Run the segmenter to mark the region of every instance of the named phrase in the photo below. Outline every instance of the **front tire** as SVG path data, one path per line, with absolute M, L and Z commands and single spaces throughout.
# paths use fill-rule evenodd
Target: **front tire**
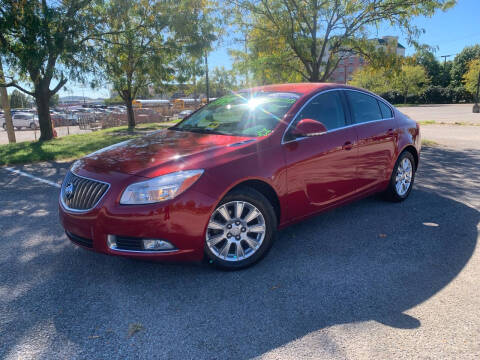
M 412 154 L 408 151 L 403 151 L 397 160 L 392 173 L 389 185 L 385 193 L 387 199 L 394 202 L 400 202 L 406 199 L 409 195 L 413 186 L 415 175 L 415 160 Z
M 277 220 L 275 212 L 271 204 L 263 194 L 249 187 L 242 187 L 232 191 L 225 196 L 213 212 L 206 229 L 204 250 L 207 260 L 212 264 L 222 269 L 233 270 L 244 268 L 252 265 L 266 255 L 273 243 L 277 227 Z

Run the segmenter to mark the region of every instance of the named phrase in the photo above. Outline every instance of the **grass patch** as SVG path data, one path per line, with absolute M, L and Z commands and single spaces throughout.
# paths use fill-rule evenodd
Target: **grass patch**
M 428 120 L 424 121 L 419 121 L 418 123 L 421 125 L 440 125 L 459 126 L 480 126 L 480 124 L 471 123 L 463 122 L 438 122 L 434 120 Z
M 139 124 L 133 132 L 129 131 L 126 126 L 118 127 L 82 134 L 70 135 L 43 142 L 37 141 L 30 141 L 11 144 L 0 145 L 0 165 L 27 163 L 56 160 L 71 160 L 79 158 L 104 147 L 123 141 L 145 135 L 150 131 L 165 128 L 165 124 L 173 125 L 173 122 L 160 124 L 159 123 Z
M 440 145 L 436 142 L 432 140 L 424 139 L 422 139 L 422 146 L 431 147 L 437 146 Z
M 395 107 L 417 107 L 423 104 L 406 104 L 402 103 L 400 104 L 394 104 Z
M 437 122 L 433 120 L 428 120 L 424 121 L 421 121 L 417 122 L 421 125 L 424 125 L 437 124 Z

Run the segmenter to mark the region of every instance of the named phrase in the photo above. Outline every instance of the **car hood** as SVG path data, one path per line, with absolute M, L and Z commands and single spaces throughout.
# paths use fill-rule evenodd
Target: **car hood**
M 212 160 L 221 155 L 243 148 L 260 138 L 197 133 L 169 130 L 162 130 L 149 135 L 116 144 L 97 151 L 81 159 L 75 166 L 94 172 L 118 172 L 147 177 L 153 177 L 176 171 L 198 168 L 205 168 L 212 164 Z

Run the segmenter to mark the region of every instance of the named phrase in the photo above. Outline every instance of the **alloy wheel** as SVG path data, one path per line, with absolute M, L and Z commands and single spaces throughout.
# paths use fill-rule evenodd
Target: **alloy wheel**
M 265 237 L 266 231 L 266 225 L 264 216 L 259 209 L 252 204 L 246 201 L 231 201 L 220 206 L 214 211 L 207 226 L 206 239 L 206 243 L 211 252 L 220 259 L 233 262 L 240 261 L 250 257 L 260 248 Z
M 401 161 L 398 166 L 395 179 L 395 185 L 396 191 L 399 196 L 404 196 L 408 191 L 410 187 L 412 182 L 413 170 L 412 164 L 409 158 L 405 157 Z

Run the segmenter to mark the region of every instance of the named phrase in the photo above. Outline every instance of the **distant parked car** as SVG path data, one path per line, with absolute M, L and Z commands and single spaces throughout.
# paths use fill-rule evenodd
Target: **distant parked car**
M 178 114 L 178 117 L 183 120 L 184 119 L 188 116 L 193 113 L 193 110 L 184 110 L 182 111 Z
M 51 119 L 55 122 L 55 126 L 67 126 L 78 125 L 78 116 L 77 114 L 69 113 L 58 113 L 51 115 Z
M 38 118 L 35 114 L 31 113 L 21 112 L 16 112 L 12 115 L 12 119 L 13 125 L 16 129 L 26 128 L 35 129 L 39 127 L 39 123 Z M 3 117 L 1 118 L 0 119 L 0 123 L 4 130 L 5 129 L 6 129 L 5 119 Z

